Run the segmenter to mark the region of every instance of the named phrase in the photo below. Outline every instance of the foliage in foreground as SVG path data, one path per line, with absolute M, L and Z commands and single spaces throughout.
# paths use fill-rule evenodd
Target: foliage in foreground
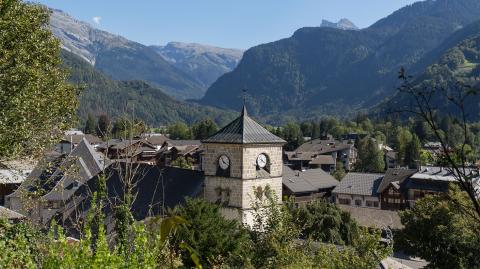
M 475 211 L 468 199 L 465 192 L 461 192 L 457 187 L 453 187 L 447 196 L 428 196 L 417 201 L 414 208 L 407 210 L 401 213 L 401 221 L 405 226 L 400 235 L 398 242 L 399 246 L 407 252 L 418 256 L 430 262 L 429 268 L 476 268 L 480 267 L 480 225 L 475 218 Z
M 248 257 L 246 250 L 248 249 L 249 239 L 246 229 L 235 220 L 227 220 L 221 215 L 220 206 L 212 204 L 204 200 L 198 199 L 187 199 L 185 205 L 176 207 L 172 213 L 182 217 L 187 221 L 185 225 L 180 226 L 173 238 L 173 244 L 178 246 L 178 250 L 181 252 L 183 263 L 188 266 L 194 266 L 193 261 L 190 259 L 188 250 L 181 250 L 180 243 L 185 243 L 194 249 L 200 255 L 201 263 L 213 267 L 221 266 L 226 264 L 237 267 L 241 266 L 244 262 L 244 258 Z
M 302 232 L 302 227 L 299 227 L 296 217 L 291 213 L 291 209 L 286 204 L 278 205 L 274 195 L 267 190 L 264 202 L 257 201 L 253 207 L 255 212 L 254 215 L 255 223 L 251 231 L 252 245 L 254 249 L 253 255 L 251 259 L 255 268 L 335 268 L 339 269 L 356 268 L 377 268 L 381 260 L 390 255 L 392 250 L 390 246 L 384 246 L 379 242 L 380 238 L 380 232 L 374 232 L 371 233 L 365 229 L 359 230 L 357 243 L 353 245 L 343 246 L 329 244 L 317 241 L 303 240 L 298 240 Z
M 60 43 L 52 34 L 48 28 L 49 14 L 47 9 L 39 5 L 27 4 L 17 0 L 0 1 L 0 159 L 6 159 L 29 155 L 40 152 L 48 145 L 54 142 L 74 122 L 77 104 L 77 91 L 73 87 L 66 83 L 66 72 L 61 68 L 60 49 Z
M 129 240 L 122 241 L 125 246 L 111 246 L 103 225 L 97 225 L 98 233 L 94 234 L 91 224 L 86 225 L 82 238 L 78 241 L 73 241 L 65 236 L 61 228 L 53 225 L 48 235 L 43 234 L 37 227 L 26 223 L 10 224 L 5 221 L 0 221 L 0 267 L 5 268 L 180 268 L 188 267 L 207 268 L 345 268 L 376 268 L 382 259 L 391 253 L 391 247 L 385 247 L 379 242 L 380 234 L 362 229 L 358 230 L 355 244 L 342 246 L 300 239 L 302 228 L 297 225 L 298 221 L 287 205 L 278 205 L 272 195 L 257 203 L 254 209 L 255 224 L 250 231 L 235 221 L 227 220 L 220 214 L 220 207 L 200 199 L 190 199 L 185 204 L 174 209 L 175 216 L 162 220 L 158 226 L 152 221 L 130 224 Z

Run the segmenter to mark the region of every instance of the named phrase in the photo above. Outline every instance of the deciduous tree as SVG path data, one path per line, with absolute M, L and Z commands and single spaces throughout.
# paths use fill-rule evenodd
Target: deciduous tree
M 48 27 L 49 13 L 46 7 L 30 3 L 25 3 L 19 0 L 3 0 L 0 4 L 0 159 L 7 159 L 41 152 L 45 147 L 56 141 L 69 128 L 75 123 L 77 102 L 77 90 L 66 82 L 67 72 L 61 67 L 60 50 L 60 43 L 52 34 Z

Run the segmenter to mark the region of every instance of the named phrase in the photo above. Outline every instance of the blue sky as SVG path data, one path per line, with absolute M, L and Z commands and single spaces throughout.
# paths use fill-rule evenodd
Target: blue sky
M 109 32 L 121 35 L 129 39 L 148 45 L 161 45 L 170 41 L 193 42 L 233 48 L 245 48 L 291 36 L 296 29 L 306 26 L 318 26 L 324 18 L 335 22 L 342 18 L 348 18 L 358 26 L 362 28 L 366 27 L 396 10 L 418 0 L 239 0 L 235 1 L 221 0 L 138 0 L 134 1 L 116 0 L 37 0 L 41 3 L 53 8 L 61 9 L 76 18 L 87 22 Z

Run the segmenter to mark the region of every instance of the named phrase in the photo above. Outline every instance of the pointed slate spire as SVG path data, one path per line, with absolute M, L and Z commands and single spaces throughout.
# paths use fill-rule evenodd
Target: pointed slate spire
M 204 143 L 220 143 L 243 144 L 283 144 L 287 142 L 271 133 L 263 127 L 248 116 L 247 110 L 244 103 L 240 116 L 229 124 L 210 137 L 202 141 Z
M 241 114 L 241 116 L 248 116 L 248 115 L 245 103 L 244 102 Z

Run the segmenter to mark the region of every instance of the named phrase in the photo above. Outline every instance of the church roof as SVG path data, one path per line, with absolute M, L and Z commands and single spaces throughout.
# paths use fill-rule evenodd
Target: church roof
M 271 133 L 259 124 L 249 117 L 244 105 L 241 115 L 236 119 L 226 126 L 210 137 L 202 141 L 204 143 L 221 143 L 244 144 L 254 144 L 287 143 L 284 140 Z

